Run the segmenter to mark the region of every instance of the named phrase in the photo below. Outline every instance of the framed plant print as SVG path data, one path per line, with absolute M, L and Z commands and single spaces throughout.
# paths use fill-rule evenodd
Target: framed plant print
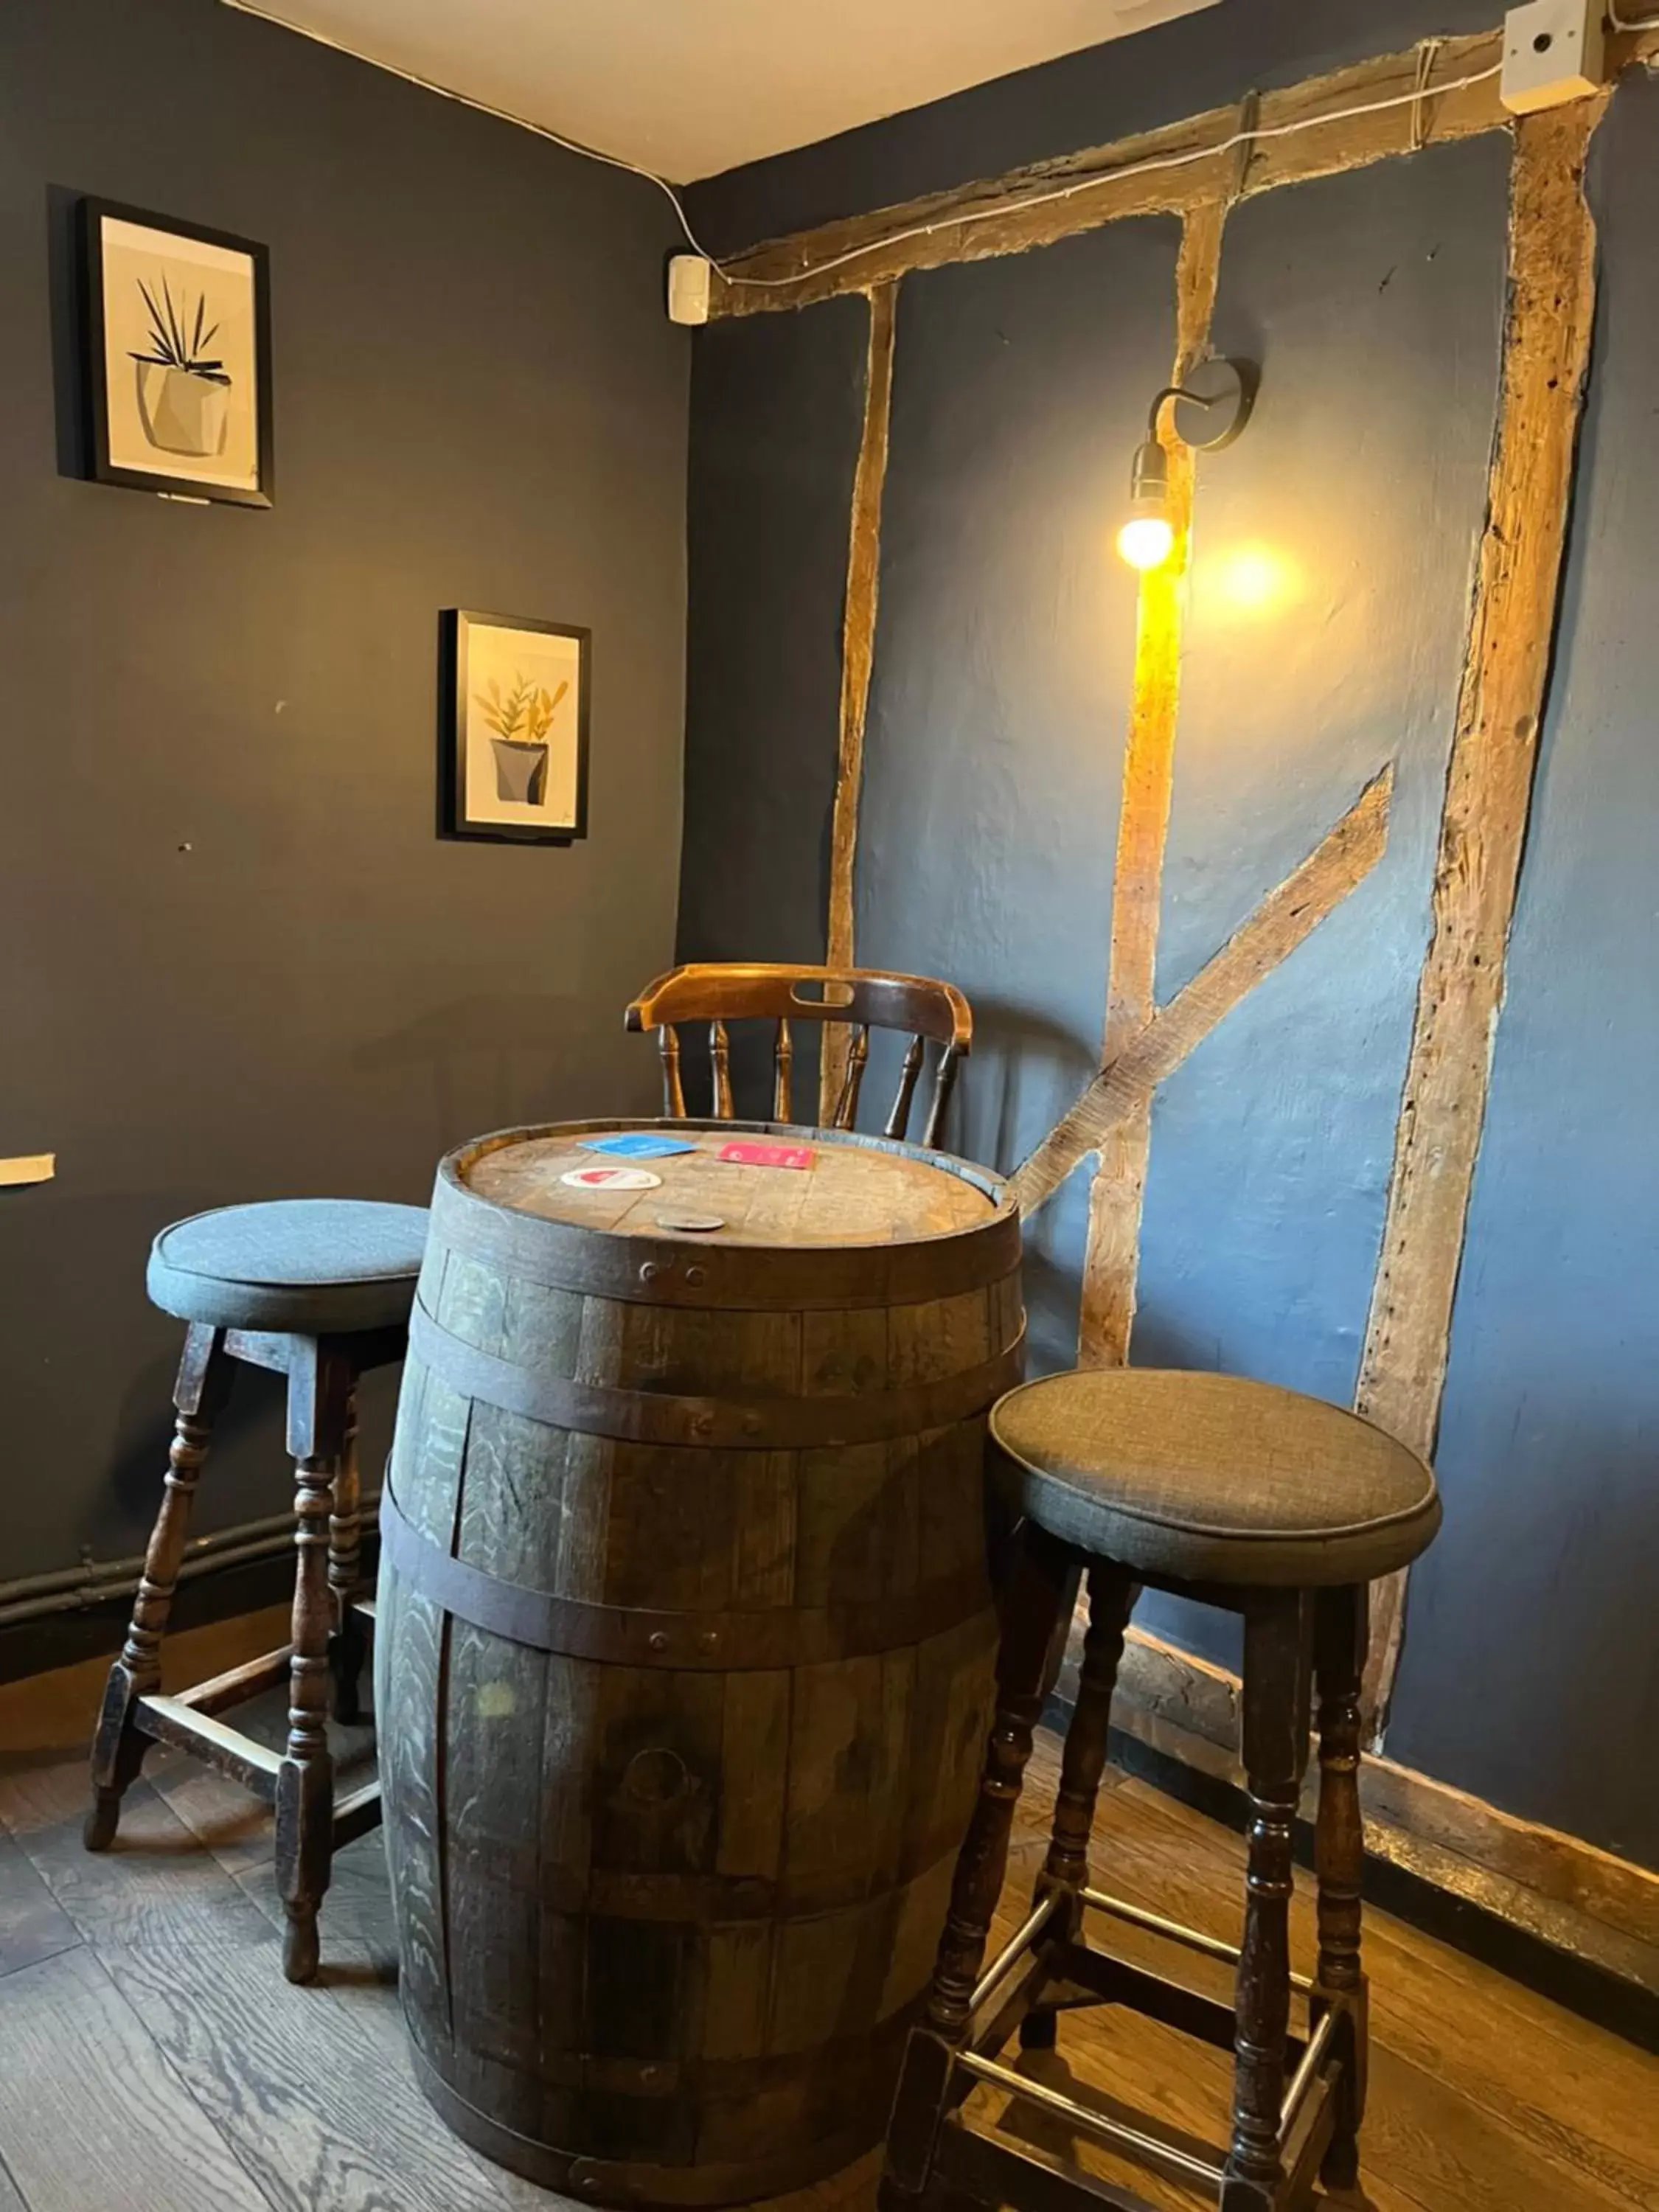
M 268 507 L 272 504 L 271 380 L 267 249 L 252 241 L 110 202 L 89 198 L 81 202 L 81 264 L 90 468 L 95 480 L 174 496 Z
M 588 629 L 520 617 L 449 609 L 441 617 L 441 727 L 444 835 L 455 837 L 564 843 L 586 836 L 589 666 L 591 634 Z

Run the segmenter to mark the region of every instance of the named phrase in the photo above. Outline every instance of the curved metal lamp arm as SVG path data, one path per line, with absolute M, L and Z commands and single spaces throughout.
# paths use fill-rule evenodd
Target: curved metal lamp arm
M 1181 384 L 1167 385 L 1156 394 L 1148 412 L 1148 441 L 1158 441 L 1159 416 L 1166 404 L 1179 399 L 1207 409 L 1230 404 L 1234 411 L 1226 427 L 1213 438 L 1199 441 L 1182 441 L 1200 451 L 1215 451 L 1232 443 L 1244 428 L 1253 408 L 1259 376 L 1254 364 L 1232 357 L 1218 357 L 1212 365 L 1224 366 L 1232 373 L 1236 387 L 1224 392 L 1206 394 Z

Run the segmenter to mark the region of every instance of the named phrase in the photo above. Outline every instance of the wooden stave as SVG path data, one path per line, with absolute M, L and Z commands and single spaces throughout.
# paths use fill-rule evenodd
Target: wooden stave
M 454 1984 L 445 1985 L 452 1930 L 447 1925 L 422 1931 L 420 1912 L 413 1911 L 410 1940 L 399 1946 L 416 1969 L 405 1975 L 405 2007 L 424 2068 L 444 2089 L 434 2098 L 453 2126 L 489 2154 L 545 2183 L 608 2201 L 672 2203 L 722 2203 L 804 2184 L 835 2169 L 875 2140 L 883 2124 L 891 2071 L 885 2055 L 887 2027 L 881 2027 L 881 2081 L 865 2100 L 869 2108 L 851 2132 L 818 2134 L 799 2113 L 811 2114 L 825 2055 L 822 2043 L 812 2043 L 799 2051 L 772 2052 L 758 2062 L 689 2053 L 668 2067 L 659 2057 L 643 2069 L 659 2076 L 654 2088 L 637 2080 L 627 2089 L 617 2082 L 614 2062 L 608 2068 L 591 2057 L 584 2063 L 587 2078 L 598 2074 L 611 2081 L 610 2109 L 631 2115 L 623 2131 L 629 2142 L 685 2141 L 684 2128 L 691 2126 L 694 2148 L 702 2145 L 716 2120 L 739 2128 L 761 2091 L 760 2076 L 769 2069 L 770 2087 L 764 2093 L 799 2112 L 793 2124 L 775 2119 L 776 2140 L 790 2147 L 760 2160 L 725 2157 L 710 2163 L 696 2148 L 690 2162 L 666 2165 L 645 2159 L 596 2158 L 591 2150 L 556 2148 L 563 2137 L 558 2125 L 560 2089 L 539 2083 L 534 2086 L 534 2124 L 529 2134 L 507 2126 L 483 2106 L 504 2107 L 514 2090 L 501 2078 L 500 2063 L 460 2051 L 447 2027 Z M 930 1885 L 927 1908 L 908 1944 L 908 1985 L 885 2017 L 892 2025 L 891 2065 L 895 2067 L 902 2030 L 921 2000 L 955 1852 L 972 1796 L 979 1746 L 988 1714 L 988 1679 L 994 1644 L 994 1621 L 986 1592 L 984 1602 L 955 1626 L 925 1641 L 896 1647 L 908 1660 L 913 1700 L 933 1645 L 962 1635 L 977 1678 L 976 1693 L 963 1723 L 960 1678 L 963 1667 L 929 1683 L 927 1693 L 939 1711 L 909 1710 L 902 1747 L 905 1763 L 918 1767 L 914 1797 L 930 1789 L 942 1800 L 933 1823 L 915 1828 L 913 1799 L 907 1799 L 902 1824 L 910 1843 L 884 1872 L 878 1863 L 840 1869 L 840 1880 L 771 1884 L 737 1876 L 724 1883 L 710 1880 L 697 1910 L 715 1916 L 698 1923 L 700 1935 L 728 1935 L 744 1923 L 764 1930 L 764 1941 L 780 1955 L 796 1913 L 828 1923 L 844 1917 L 851 1926 L 860 1912 L 877 1923 L 883 1911 L 897 1912 Z M 608 1889 L 601 1870 L 588 1869 L 582 1873 L 580 1894 L 588 1907 L 616 1902 L 617 1890 L 635 1915 L 653 1881 L 670 1889 L 677 1877 L 645 1874 L 629 1892 L 627 1878 L 612 1874 Z M 458 1624 L 439 1619 L 434 1611 L 423 1629 L 432 1686 L 455 1670 Z M 389 1661 L 407 1646 L 402 1624 L 425 1603 L 417 1594 L 393 1587 L 380 1643 Z M 388 1764 L 388 1833 L 396 1827 L 409 1784 L 404 1746 L 396 1746 Z M 999 1287 L 999 1304 L 987 1299 L 987 1330 L 1007 1327 L 1018 1312 L 1018 1277 L 1013 1275 L 1012 1295 Z M 954 1766 L 947 1778 L 943 1762 L 929 1773 L 927 1754 L 947 1735 L 952 1711 L 957 1717 Z M 430 1382 L 416 1360 L 404 1402 L 418 1405 Z M 454 1845 L 441 1806 L 428 1804 L 424 1813 L 447 1849 Z M 971 1454 L 957 1440 L 949 1447 L 978 1465 L 983 1423 L 981 1415 L 972 1426 Z M 468 1434 L 462 1433 L 455 1468 L 457 1497 L 465 1480 Z M 458 2023 L 462 2034 L 477 2033 L 479 2023 L 471 2005 L 462 2005 Z M 671 1916 L 686 1907 L 683 1893 L 667 1898 L 665 1926 L 683 1925 Z M 669 1448 L 676 1459 L 708 1460 L 717 1456 L 684 1445 Z M 447 1736 L 453 1716 L 447 1701 L 433 1724 Z M 391 1480 L 394 1489 L 406 1479 L 395 1449 Z M 550 1670 L 543 1681 L 544 1709 L 556 1693 Z M 915 1457 L 918 1497 L 924 1472 L 924 1455 L 919 1442 Z M 656 2131 L 641 2124 L 646 2110 L 657 2107 Z M 866 2047 L 878 2039 L 862 2031 L 857 2041 Z M 399 1441 L 406 1444 L 404 1423 L 400 1414 Z M 546 1907 L 538 1900 L 532 1917 L 540 1916 Z M 453 1408 L 445 1413 L 453 1437 Z M 469 1428 L 474 1409 L 469 1407 L 464 1420 Z M 400 1884 L 400 1923 L 405 1917 Z M 890 1929 L 882 1942 L 891 1951 Z M 580 1662 L 592 1670 L 603 1662 Z M 672 2123 L 661 2116 L 672 2107 Z M 635 1448 L 615 1446 L 620 1455 Z M 442 1304 L 441 1287 L 433 1295 Z

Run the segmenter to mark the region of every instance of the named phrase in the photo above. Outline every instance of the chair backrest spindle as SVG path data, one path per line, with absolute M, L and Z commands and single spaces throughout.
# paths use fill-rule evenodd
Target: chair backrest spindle
M 938 1068 L 929 1113 L 921 1141 L 925 1148 L 934 1149 L 940 1144 L 945 1115 L 957 1073 L 962 1051 L 953 1043 L 944 1048 Z
M 773 1120 L 787 1124 L 793 1120 L 793 1040 L 788 1017 L 780 1016 L 777 1022 L 774 1055 L 775 1074 Z
M 829 1105 L 829 1127 L 850 1129 L 855 1122 L 873 1027 L 909 1032 L 896 1091 L 883 1133 L 890 1139 L 905 1139 L 930 1041 L 940 1048 L 922 1143 L 937 1147 L 962 1060 L 971 1049 L 972 1015 L 967 1001 L 954 987 L 939 980 L 884 971 L 755 963 L 710 963 L 679 967 L 655 980 L 627 1009 L 626 1025 L 633 1032 L 657 1030 L 663 1069 L 665 1112 L 673 1119 L 686 1115 L 675 1025 L 683 1020 L 708 1022 L 715 1116 L 735 1119 L 727 1021 L 769 1017 L 774 1023 L 772 1117 L 793 1123 L 793 1020 L 846 1026 L 847 1055 L 836 1097 Z
M 725 1022 L 717 1017 L 710 1024 L 710 1051 L 714 1080 L 715 1112 L 717 1118 L 729 1120 L 734 1118 L 734 1105 L 730 1072 L 729 1039 Z
M 923 1037 L 919 1034 L 913 1036 L 905 1054 L 897 1091 L 883 1133 L 890 1139 L 902 1139 L 906 1135 L 915 1087 L 923 1065 L 925 1045 Z
M 678 1033 L 672 1024 L 664 1024 L 659 1034 L 659 1048 L 661 1063 L 664 1091 L 664 1114 L 666 1118 L 685 1118 L 685 1107 L 681 1079 Z
M 849 1131 L 854 1125 L 860 1088 L 869 1054 L 869 1025 L 867 1022 L 860 1024 L 854 1028 L 849 1046 L 839 1096 L 836 1101 L 831 1127 Z

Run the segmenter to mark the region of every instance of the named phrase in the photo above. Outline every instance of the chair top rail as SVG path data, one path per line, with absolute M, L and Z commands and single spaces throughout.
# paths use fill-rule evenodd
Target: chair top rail
M 936 979 L 884 971 L 768 963 L 698 963 L 680 966 L 653 981 L 628 1007 L 625 1020 L 629 1031 L 647 1031 L 675 1023 L 752 1018 L 866 1023 L 877 1027 L 909 1030 L 967 1054 L 971 1047 L 972 1016 L 968 1001 L 954 986 Z

